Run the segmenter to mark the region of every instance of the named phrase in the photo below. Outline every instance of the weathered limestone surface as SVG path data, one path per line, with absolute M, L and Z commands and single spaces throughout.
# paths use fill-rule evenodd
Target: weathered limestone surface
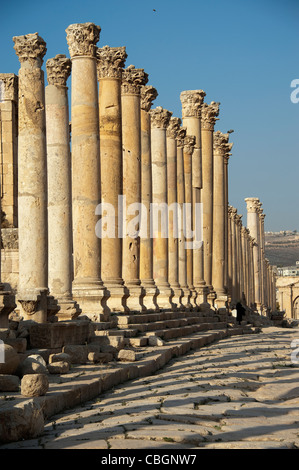
M 170 287 L 168 280 L 168 240 L 167 236 L 168 226 L 167 201 L 167 145 L 166 130 L 172 115 L 171 112 L 159 106 L 151 111 L 151 128 L 152 162 L 152 198 L 155 205 L 155 214 L 153 214 L 154 220 L 159 221 L 153 229 L 153 274 L 155 282 L 159 290 L 157 301 L 159 308 L 168 309 L 175 308 L 172 302 L 173 292 Z
M 156 299 L 158 291 L 153 278 L 153 239 L 151 236 L 151 225 L 150 227 L 151 214 L 150 209 L 152 201 L 152 168 L 151 145 L 151 124 L 150 111 L 153 101 L 158 97 L 158 91 L 152 86 L 146 85 L 141 87 L 141 195 L 142 209 L 147 213 L 141 217 L 145 217 L 146 223 L 146 237 L 140 238 L 140 278 L 145 294 L 143 298 L 143 303 L 148 311 L 160 311 Z
M 96 318 L 107 313 L 106 303 L 106 294 L 101 277 L 101 247 L 100 238 L 96 236 L 95 229 L 98 218 L 95 211 L 100 201 L 100 184 L 101 180 L 100 165 L 98 89 L 97 82 L 96 45 L 99 39 L 101 28 L 93 23 L 71 24 L 67 29 L 67 41 L 72 62 L 72 88 L 71 105 L 72 127 L 72 187 L 73 209 L 73 249 L 74 267 L 73 298 L 78 302 L 83 313 Z
M 212 284 L 212 265 L 213 243 L 213 160 L 213 138 L 214 128 L 219 112 L 219 103 L 212 101 L 209 105 L 205 102 L 202 106 L 201 131 L 202 143 L 202 185 L 203 221 L 204 263 L 204 279 L 209 289 L 209 302 L 213 305 L 215 295 Z
M 101 277 L 109 294 L 107 306 L 110 311 L 124 312 L 128 310 L 126 306 L 124 283 L 122 276 L 122 239 L 118 236 L 119 218 L 118 198 L 123 192 L 123 184 L 122 177 L 123 173 L 122 156 L 122 122 L 121 99 L 121 88 L 122 72 L 127 55 L 124 47 L 112 48 L 108 46 L 97 49 L 97 65 L 99 84 L 99 110 L 100 144 L 101 174 L 106 176 L 101 181 L 101 201 L 103 205 L 102 217 L 114 228 L 114 237 L 101 235 Z M 114 210 L 111 215 L 107 207 L 105 212 L 105 204 L 111 204 Z
M 132 65 L 123 71 L 122 84 L 122 124 L 123 146 L 123 195 L 125 196 L 124 209 L 126 212 L 124 219 L 126 230 L 123 240 L 123 277 L 127 288 L 129 292 L 127 303 L 128 308 L 133 311 L 144 311 L 145 307 L 143 301 L 144 292 L 140 280 L 140 223 L 136 222 L 133 217 L 138 209 L 136 206 L 132 213 L 128 206 L 141 203 L 141 96 L 141 87 L 145 85 L 148 80 L 148 76 L 143 69 L 137 69 Z
M 47 320 L 48 268 L 47 231 L 47 172 L 46 149 L 45 99 L 44 86 L 44 74 L 41 68 L 46 50 L 46 45 L 43 39 L 36 33 L 23 36 L 14 37 L 14 48 L 22 66 L 19 71 L 19 112 L 18 165 L 19 182 L 18 191 L 18 211 L 21 216 L 18 221 L 19 235 L 19 277 L 18 298 L 20 305 L 20 312 L 25 318 L 32 317 L 38 321 L 42 322 Z

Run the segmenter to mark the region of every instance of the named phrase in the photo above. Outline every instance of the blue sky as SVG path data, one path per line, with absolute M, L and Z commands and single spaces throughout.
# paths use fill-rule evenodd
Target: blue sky
M 266 215 L 265 230 L 299 230 L 299 103 L 293 103 L 290 98 L 292 80 L 299 79 L 299 0 L 289 0 L 97 0 L 54 0 L 50 2 L 14 0 L 0 6 L 0 73 L 18 73 L 19 63 L 13 48 L 12 36 L 36 32 L 47 42 L 47 54 L 44 62 L 59 53 L 69 56 L 65 30 L 69 24 L 90 21 L 102 27 L 98 46 L 126 46 L 128 56 L 126 64 L 144 68 L 149 75 L 149 83 L 157 88 L 159 95 L 153 106 L 161 106 L 173 112 L 173 116 L 181 117 L 180 92 L 189 89 L 204 89 L 207 103 L 213 100 L 221 102 L 219 119 L 214 129 L 224 132 L 234 129 L 231 139 L 234 143 L 229 165 L 229 201 L 243 216 L 243 223 L 246 224 L 246 197 L 260 197 Z

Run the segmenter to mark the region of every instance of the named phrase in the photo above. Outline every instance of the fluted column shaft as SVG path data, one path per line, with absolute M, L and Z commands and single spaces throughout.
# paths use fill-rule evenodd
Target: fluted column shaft
M 79 303 L 83 313 L 96 319 L 108 310 L 105 305 L 106 295 L 101 278 L 101 241 L 96 232 L 98 217 L 96 209 L 100 202 L 100 184 L 101 180 L 100 167 L 99 126 L 98 92 L 96 58 L 96 44 L 99 38 L 100 28 L 92 23 L 72 24 L 66 29 L 67 35 L 67 41 L 72 62 L 71 105 L 72 140 L 72 188 L 73 210 L 73 249 L 74 269 L 73 296 Z
M 19 277 L 18 298 L 21 304 L 20 313 L 26 319 L 30 318 L 40 322 L 45 322 L 47 317 L 48 270 L 47 229 L 47 173 L 46 149 L 45 107 L 44 74 L 41 67 L 46 50 L 46 43 L 35 33 L 12 38 L 15 43 L 14 47 L 21 63 L 21 67 L 19 71 L 19 126 L 18 149 L 18 204 L 19 222 L 18 226 L 19 240 Z
M 107 220 L 111 219 L 114 229 L 113 235 L 101 236 L 101 278 L 109 294 L 107 305 L 110 311 L 123 312 L 127 311 L 125 297 L 124 282 L 122 278 L 122 239 L 119 235 L 119 196 L 123 193 L 122 182 L 122 121 L 121 98 L 121 85 L 122 71 L 127 55 L 124 47 L 114 48 L 105 46 L 97 50 L 97 66 L 99 85 L 99 121 L 100 143 L 101 181 L 101 201 L 103 205 L 103 211 Z M 105 204 L 111 205 L 111 215 L 108 205 L 105 213 Z

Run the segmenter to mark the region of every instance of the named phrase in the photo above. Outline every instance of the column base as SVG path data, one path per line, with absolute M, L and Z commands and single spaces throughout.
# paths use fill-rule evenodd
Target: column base
M 142 288 L 143 286 L 144 296 L 142 302 L 145 307 L 147 312 L 158 312 L 160 311 L 159 307 L 157 303 L 158 290 L 154 282 L 150 282 L 141 280 Z
M 184 307 L 185 311 L 192 311 L 193 309 L 190 299 L 191 297 L 191 290 L 186 287 L 184 287 L 182 288 L 183 296 L 181 299 L 181 302 Z
M 179 287 L 171 287 L 171 288 L 173 292 L 172 303 L 176 305 L 176 310 L 179 311 L 185 311 L 186 309 L 185 305 L 182 302 L 182 301 L 184 294 L 183 290 Z
M 202 304 L 207 303 L 208 291 L 209 293 L 208 287 L 205 285 L 196 285 L 195 288 L 195 290 L 197 294 L 197 302 L 196 302 L 199 306 Z
M 101 281 L 94 281 L 84 283 L 76 281 L 73 281 L 72 296 L 73 300 L 77 302 L 80 306 L 81 310 L 81 314 L 85 315 L 89 318 L 94 321 L 107 321 L 109 318 L 109 310 L 106 305 L 107 297 L 107 292 L 106 288 L 102 285 Z
M 161 286 L 157 285 L 158 290 L 157 303 L 160 309 L 164 311 L 176 311 L 177 309 L 177 304 L 176 304 L 172 301 L 174 294 L 173 290 L 168 286 Z
M 8 317 L 9 315 L 16 307 L 17 306 L 15 302 L 15 296 L 12 292 L 8 290 L 4 290 L 4 286 L 0 284 L 0 328 L 7 328 L 9 325 L 9 321 Z
M 82 311 L 77 302 L 73 300 L 70 298 L 57 298 L 57 305 L 59 309 L 57 312 L 52 315 L 52 319 L 54 319 L 60 321 L 65 321 L 74 320 L 80 315 Z
M 127 306 L 127 299 L 128 295 L 124 286 L 119 284 L 120 285 L 109 285 L 109 283 L 105 283 L 105 287 L 107 291 L 107 295 L 108 297 L 106 303 L 108 313 L 128 313 L 129 309 Z
M 215 302 L 214 304 L 216 309 L 222 309 L 227 307 L 228 303 L 228 296 L 224 293 L 218 292 L 218 294 L 216 290 L 216 292 L 217 298 L 216 296 Z
M 126 303 L 129 312 L 132 313 L 137 312 L 135 313 L 145 312 L 146 308 L 143 302 L 143 298 L 145 294 L 143 287 L 141 286 L 133 285 L 135 286 L 126 285 L 127 296 Z
M 211 307 L 214 308 L 214 305 L 216 297 L 217 297 L 216 292 L 212 286 L 209 286 L 209 292 L 207 296 L 207 302 L 210 303 Z

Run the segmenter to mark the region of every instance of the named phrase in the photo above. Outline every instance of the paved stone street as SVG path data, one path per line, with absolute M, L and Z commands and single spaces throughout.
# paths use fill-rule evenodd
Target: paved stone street
M 229 337 L 170 361 L 165 367 L 152 376 L 130 381 L 101 395 L 95 400 L 56 416 L 46 423 L 43 435 L 37 439 L 4 445 L 2 449 L 30 448 L 37 449 L 148 449 L 244 448 L 249 449 L 299 448 L 299 366 L 291 361 L 291 351 L 298 355 L 291 345 L 292 340 L 299 339 L 299 329 L 264 328 L 263 333 Z

